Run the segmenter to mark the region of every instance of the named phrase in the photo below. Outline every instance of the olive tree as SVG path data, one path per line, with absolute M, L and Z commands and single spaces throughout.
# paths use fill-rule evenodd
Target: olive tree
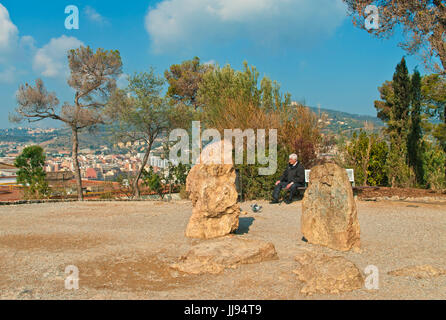
M 160 137 L 170 127 L 171 121 L 171 106 L 166 98 L 162 96 L 162 91 L 164 83 L 164 79 L 156 75 L 152 69 L 148 72 L 136 73 L 128 78 L 129 84 L 126 89 L 116 90 L 107 108 L 107 112 L 115 123 L 115 140 L 131 142 L 143 142 L 146 146 L 145 151 L 141 166 L 138 171 L 136 176 L 132 181 L 135 198 L 139 198 L 140 194 L 139 183 L 145 172 L 145 168 L 149 159 L 150 153 L 156 139 Z

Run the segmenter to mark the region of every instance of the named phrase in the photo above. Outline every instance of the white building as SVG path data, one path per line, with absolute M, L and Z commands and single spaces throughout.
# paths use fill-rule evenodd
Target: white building
M 17 184 L 17 178 L 16 176 L 18 169 L 12 165 L 7 164 L 3 163 L 0 163 L 0 185 L 13 185 Z

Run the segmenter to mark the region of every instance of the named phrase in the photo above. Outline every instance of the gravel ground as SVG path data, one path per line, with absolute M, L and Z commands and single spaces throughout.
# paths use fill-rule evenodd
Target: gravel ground
M 386 272 L 408 266 L 426 264 L 446 268 L 446 203 L 398 202 L 385 201 L 375 202 L 358 202 L 358 211 L 361 228 L 362 253 L 341 253 L 302 242 L 300 230 L 301 202 L 289 205 L 269 205 L 264 201 L 262 213 L 251 213 L 249 202 L 241 205 L 249 214 L 240 218 L 239 237 L 271 241 L 275 246 L 280 260 L 247 265 L 216 275 L 193 276 L 180 274 L 167 267 L 200 241 L 185 238 L 184 233 L 192 208 L 189 201 L 170 202 L 114 202 L 60 203 L 0 207 L 0 299 L 248 299 L 446 299 L 446 276 L 428 279 L 389 276 Z M 306 297 L 299 294 L 300 285 L 292 271 L 297 267 L 294 257 L 299 247 L 308 247 L 332 255 L 341 255 L 352 261 L 363 271 L 369 264 L 379 268 L 379 290 L 364 289 L 340 295 L 318 295 Z M 65 267 L 73 265 L 79 269 L 79 290 L 65 290 Z

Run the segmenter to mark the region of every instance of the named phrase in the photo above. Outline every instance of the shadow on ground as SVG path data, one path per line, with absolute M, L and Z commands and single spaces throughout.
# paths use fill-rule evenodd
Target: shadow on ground
M 255 219 L 252 217 L 243 217 L 239 219 L 239 227 L 235 232 L 235 234 L 242 235 L 242 234 L 246 234 L 250 231 L 249 230 Z

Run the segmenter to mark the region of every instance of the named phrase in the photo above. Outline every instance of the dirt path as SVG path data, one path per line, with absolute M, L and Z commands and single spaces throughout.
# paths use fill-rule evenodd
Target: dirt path
M 279 260 L 244 266 L 234 270 L 227 270 L 221 275 L 187 276 L 170 270 L 168 266 L 198 241 L 185 238 L 184 233 L 192 209 L 189 202 L 179 201 L 170 204 L 158 202 L 115 202 L 61 203 L 0 207 L 0 299 L 308 299 L 298 293 L 299 284 L 292 271 L 295 267 L 294 256 L 299 247 L 312 246 L 302 242 L 300 230 L 301 202 L 289 206 L 261 203 L 264 207 L 262 212 L 241 217 L 238 237 L 257 239 L 273 242 L 279 255 Z M 314 249 L 333 255 L 342 255 L 351 260 L 363 271 L 367 265 L 376 265 L 380 272 L 380 289 L 375 291 L 363 289 L 350 293 L 331 296 L 313 296 L 312 299 L 446 299 L 446 276 L 425 280 L 389 276 L 386 272 L 411 265 L 426 264 L 446 268 L 446 202 L 433 204 L 385 201 L 387 202 L 358 202 L 361 231 L 362 253 L 338 253 L 319 247 Z M 76 266 L 80 273 L 79 289 L 73 292 L 64 288 L 65 268 L 70 265 Z M 241 208 L 250 212 L 249 203 L 244 203 Z

